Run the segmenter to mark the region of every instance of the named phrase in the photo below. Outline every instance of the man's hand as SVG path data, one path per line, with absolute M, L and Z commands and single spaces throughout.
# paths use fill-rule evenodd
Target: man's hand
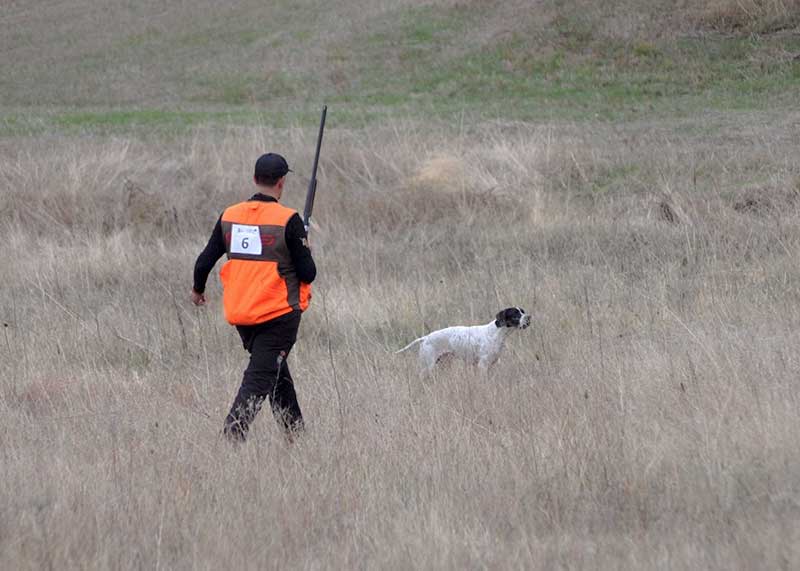
M 194 305 L 199 306 L 204 306 L 206 303 L 206 298 L 203 293 L 199 293 L 192 289 L 191 292 L 191 300 Z

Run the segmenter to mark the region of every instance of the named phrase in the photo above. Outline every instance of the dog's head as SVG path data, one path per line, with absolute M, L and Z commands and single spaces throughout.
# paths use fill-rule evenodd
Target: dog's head
M 496 316 L 495 324 L 498 328 L 505 327 L 523 329 L 527 328 L 530 324 L 531 318 L 522 308 L 512 307 L 499 311 Z

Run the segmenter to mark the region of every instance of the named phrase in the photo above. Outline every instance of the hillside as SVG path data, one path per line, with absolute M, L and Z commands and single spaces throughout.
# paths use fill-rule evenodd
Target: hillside
M 788 105 L 800 95 L 800 4 L 795 0 L 771 2 L 721 0 L 700 4 L 676 0 L 653 2 L 626 0 L 598 3 L 585 1 L 401 1 L 359 0 L 217 3 L 209 0 L 187 3 L 53 0 L 46 2 L 11 2 L 0 16 L 0 88 L 6 130 L 34 126 L 53 128 L 117 128 L 133 124 L 178 126 L 209 121 L 245 123 L 260 114 L 272 121 L 311 120 L 322 100 L 336 106 L 341 121 L 360 125 L 386 116 L 453 118 L 463 114 L 490 119 L 610 119 L 683 115 L 709 110 L 764 109 Z

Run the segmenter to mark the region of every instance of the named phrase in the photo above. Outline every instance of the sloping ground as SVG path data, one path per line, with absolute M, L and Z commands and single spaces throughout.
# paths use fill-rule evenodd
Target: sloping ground
M 122 1 L 102 2 L 86 0 L 13 5 L 0 16 L 2 26 L 11 31 L 0 39 L 3 68 L 3 96 L 7 101 L 29 104 L 165 103 L 174 102 L 238 103 L 294 97 L 314 88 L 329 87 L 340 82 L 339 72 L 357 71 L 357 65 L 341 71 L 334 63 L 343 59 L 362 61 L 358 37 L 373 41 L 401 21 L 409 24 L 402 30 L 411 34 L 409 41 L 435 50 L 438 37 L 424 20 L 436 12 L 435 24 L 452 16 L 463 21 L 466 13 L 486 30 L 501 25 L 508 8 L 498 11 L 440 2 L 425 4 L 408 0 L 393 2 L 340 0 L 332 2 L 309 0 L 264 3 L 250 0 L 227 3 L 204 1 L 171 5 L 152 0 L 139 3 Z
M 34 3 L 13 2 L 0 13 L 0 65 L 0 97 L 7 108 L 30 109 L 66 106 L 90 109 L 113 107 L 214 111 L 258 107 L 269 112 L 297 112 L 324 99 L 345 107 L 382 112 L 397 108 L 405 114 L 439 115 L 466 110 L 492 118 L 587 117 L 662 112 L 667 114 L 700 108 L 759 108 L 791 102 L 798 94 L 800 41 L 797 31 L 799 2 L 711 2 L 699 8 L 690 3 L 631 0 L 597 3 L 584 0 L 511 2 L 459 1 L 304 0 L 263 3 L 254 0 L 220 3 L 205 0 L 189 3 L 64 0 Z

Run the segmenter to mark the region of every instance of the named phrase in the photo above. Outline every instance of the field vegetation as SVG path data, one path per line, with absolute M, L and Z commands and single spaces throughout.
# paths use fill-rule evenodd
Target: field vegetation
M 0 568 L 534 568 L 790 569 L 800 567 L 800 159 L 800 4 L 795 0 L 617 1 L 332 0 L 210 2 L 10 1 L 0 16 L 0 212 Z M 301 209 L 321 102 L 330 106 L 312 243 L 320 274 L 290 362 L 309 431 L 289 446 L 263 411 L 244 446 L 233 448 L 218 436 L 248 357 L 222 316 L 218 278 L 209 280 L 209 308 L 189 304 L 192 266 L 222 208 L 251 195 L 252 162 L 267 149 L 282 152 L 293 166 L 285 203 Z M 514 335 L 488 380 L 455 362 L 429 379 L 418 378 L 413 355 L 391 352 L 432 328 L 488 322 L 500 308 L 521 305 L 534 316 L 532 328 Z

